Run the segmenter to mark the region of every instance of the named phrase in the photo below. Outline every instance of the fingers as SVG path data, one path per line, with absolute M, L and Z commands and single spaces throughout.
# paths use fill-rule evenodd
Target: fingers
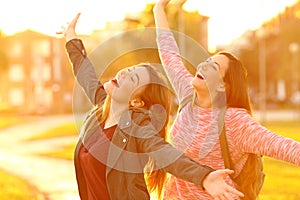
M 240 197 L 244 197 L 244 194 L 236 189 L 230 186 L 228 186 L 227 189 L 227 191 Z
M 173 4 L 182 6 L 186 1 L 187 0 L 172 0 L 171 3 Z
M 78 13 L 77 14 L 75 18 L 74 18 L 70 24 L 70 26 L 75 26 L 81 14 L 80 12 Z
M 164 7 L 171 1 L 169 0 L 157 0 L 157 3 L 156 4 L 162 5 Z
M 235 197 L 229 193 L 227 192 L 214 198 L 214 200 L 236 200 L 236 197 Z
M 222 176 L 222 177 L 233 174 L 235 172 L 233 170 L 227 169 L 224 169 L 215 171 L 216 173 L 217 174 L 219 175 L 217 176 Z
M 72 23 L 67 22 L 66 26 L 61 26 L 61 30 L 56 32 L 56 34 L 62 34 L 66 35 L 66 31 L 67 32 L 70 30 L 75 32 L 75 28 L 78 20 L 81 14 L 80 11 L 71 22 Z
M 228 169 L 223 169 L 225 170 L 220 170 L 223 175 L 227 175 L 235 173 L 233 172 L 235 171 Z
M 226 192 L 224 195 L 224 199 L 229 200 L 235 199 L 232 197 L 232 194 L 231 196 L 229 192 Z
M 64 34 L 64 33 L 66 29 L 66 27 L 65 26 L 61 26 L 61 31 L 57 31 L 56 34 Z
M 230 198 L 228 199 L 222 195 L 221 196 L 215 197 L 214 200 L 232 200 Z

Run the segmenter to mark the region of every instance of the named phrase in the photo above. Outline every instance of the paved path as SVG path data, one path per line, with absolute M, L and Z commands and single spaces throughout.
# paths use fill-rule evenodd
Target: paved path
M 52 127 L 68 122 L 74 122 L 72 114 L 67 116 L 59 116 L 41 117 L 33 118 L 33 122 L 12 127 L 0 130 L 0 168 L 8 172 L 23 178 L 36 187 L 45 195 L 41 196 L 41 199 L 50 200 L 75 200 L 79 199 L 77 188 L 73 161 L 61 159 L 49 158 L 36 155 L 43 152 L 52 151 L 58 148 L 63 144 L 68 144 L 72 142 L 76 142 L 77 137 L 68 137 L 64 138 L 39 141 L 26 142 L 24 139 L 28 138 Z

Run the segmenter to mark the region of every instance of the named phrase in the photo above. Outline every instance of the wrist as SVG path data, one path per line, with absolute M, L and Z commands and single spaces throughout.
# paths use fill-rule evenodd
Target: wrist
M 157 11 L 164 10 L 166 6 L 166 5 L 159 3 L 155 4 L 155 6 L 153 7 L 153 11 Z
M 201 183 L 201 186 L 204 191 L 206 190 L 207 182 L 210 180 L 207 179 L 210 173 L 206 174 L 205 178 L 204 176 L 202 181 Z
M 77 35 L 75 34 L 70 34 L 69 36 L 67 33 L 65 37 L 67 42 L 73 39 L 78 39 Z

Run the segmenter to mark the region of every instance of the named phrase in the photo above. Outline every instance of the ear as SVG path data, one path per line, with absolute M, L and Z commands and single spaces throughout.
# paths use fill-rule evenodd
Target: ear
M 142 108 L 144 105 L 144 101 L 143 101 L 140 99 L 134 99 L 130 101 L 130 105 L 133 107 L 138 108 Z

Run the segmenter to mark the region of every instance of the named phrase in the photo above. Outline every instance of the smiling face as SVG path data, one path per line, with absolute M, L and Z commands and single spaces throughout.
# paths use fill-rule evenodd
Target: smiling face
M 223 79 L 225 76 L 226 71 L 228 67 L 229 61 L 229 59 L 224 55 L 216 55 L 203 62 L 199 64 L 198 69 L 195 76 L 192 80 L 191 83 L 195 90 L 199 98 L 208 98 L 212 97 L 210 96 L 212 91 L 216 91 L 217 87 L 223 86 Z
M 112 99 L 120 103 L 127 103 L 136 95 L 140 92 L 142 92 L 142 86 L 144 86 L 150 82 L 150 79 L 149 74 L 145 66 L 134 66 L 129 68 L 120 70 L 115 77 L 115 78 L 105 83 L 104 84 L 104 88 L 108 95 L 109 95 L 113 98 Z

